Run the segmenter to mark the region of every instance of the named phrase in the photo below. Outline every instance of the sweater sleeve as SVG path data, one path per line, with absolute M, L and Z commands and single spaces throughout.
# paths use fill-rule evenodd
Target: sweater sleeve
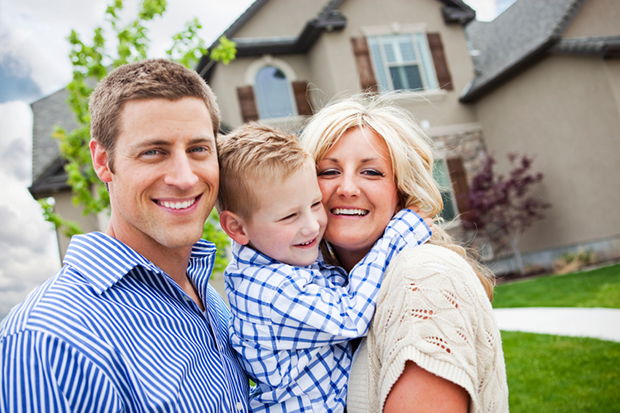
M 377 304 L 377 309 L 368 337 L 370 380 L 369 392 L 376 388 L 375 410 L 370 402 L 371 410 L 380 411 L 392 387 L 404 370 L 406 361 L 412 361 L 433 374 L 451 381 L 466 389 L 470 396 L 470 412 L 499 412 L 508 411 L 508 393 L 500 334 L 488 299 L 481 284 L 473 270 L 458 254 L 444 248 L 432 245 L 423 245 L 400 253 L 386 273 Z

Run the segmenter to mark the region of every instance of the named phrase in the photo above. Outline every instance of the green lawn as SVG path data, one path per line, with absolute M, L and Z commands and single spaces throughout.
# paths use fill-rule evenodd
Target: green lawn
M 589 271 L 557 276 L 548 276 L 502 284 L 496 286 L 493 304 L 493 308 L 536 307 L 595 307 L 620 308 L 620 264 Z
M 620 343 L 591 339 L 516 332 L 502 332 L 502 336 L 508 377 L 510 413 L 555 412 L 620 412 Z
M 502 331 L 503 347 L 505 356 L 510 396 L 510 412 L 620 412 L 620 343 L 589 338 L 568 337 L 528 333 Z M 594 270 L 558 276 L 549 276 L 497 285 L 493 303 L 494 308 L 527 307 L 597 307 L 620 308 L 620 264 Z

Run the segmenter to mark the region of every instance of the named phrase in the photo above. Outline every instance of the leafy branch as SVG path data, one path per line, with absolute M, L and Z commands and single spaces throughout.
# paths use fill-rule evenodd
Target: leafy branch
M 123 9 L 123 0 L 114 0 L 107 8 L 105 13 L 106 31 L 102 26 L 95 28 L 91 42 L 85 43 L 74 29 L 67 38 L 72 48 L 69 55 L 73 68 L 73 77 L 67 88 L 69 95 L 67 102 L 73 113 L 79 126 L 70 132 L 60 127 L 55 127 L 53 137 L 59 141 L 60 153 L 64 160 L 69 184 L 72 189 L 72 201 L 75 206 L 82 206 L 84 215 L 95 214 L 108 210 L 110 203 L 108 193 L 104 185 L 98 178 L 93 168 L 88 144 L 90 140 L 90 115 L 88 109 L 88 99 L 98 81 L 107 75 L 109 68 L 115 68 L 121 65 L 147 58 L 150 40 L 146 23 L 165 14 L 167 0 L 142 0 L 137 17 L 125 25 L 121 22 L 120 14 Z M 208 53 L 205 43 L 198 35 L 201 26 L 197 18 L 186 23 L 184 30 L 173 36 L 173 46 L 166 52 L 170 58 L 188 67 L 194 65 L 201 56 Z M 216 261 L 216 271 L 222 271 L 226 264 L 225 255 L 222 255 L 228 242 L 227 236 L 219 228 L 217 214 L 214 209 L 204 226 L 204 235 L 216 244 L 219 252 Z M 82 232 L 77 222 L 67 220 L 54 211 L 53 202 L 49 199 L 38 200 L 43 208 L 43 217 L 53 224 L 55 228 L 68 237 Z M 226 64 L 236 57 L 236 44 L 222 36 L 219 40 L 219 45 L 210 52 L 211 60 L 221 61 Z M 106 40 L 107 32 L 115 41 L 115 47 L 109 48 Z

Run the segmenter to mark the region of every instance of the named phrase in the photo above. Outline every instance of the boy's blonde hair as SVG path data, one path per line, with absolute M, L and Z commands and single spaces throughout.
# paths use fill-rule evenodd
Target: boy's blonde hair
M 309 152 L 302 148 L 296 137 L 266 125 L 251 122 L 236 129 L 229 134 L 218 138 L 217 147 L 220 170 L 220 180 L 218 196 L 216 204 L 218 212 L 227 210 L 239 215 L 246 220 L 251 220 L 253 211 L 259 207 L 259 199 L 255 190 L 256 184 L 277 184 L 283 181 L 299 170 L 305 165 L 315 167 Z
M 408 208 L 415 206 L 427 212 L 430 217 L 437 217 L 443 208 L 443 203 L 439 189 L 433 177 L 433 169 L 434 163 L 432 142 L 409 113 L 393 103 L 392 95 L 382 96 L 359 95 L 331 104 L 321 110 L 311 118 L 301 136 L 301 143 L 312 155 L 315 162 L 320 162 L 347 130 L 358 127 L 369 128 L 382 137 L 388 148 L 396 185 L 401 206 Z M 469 256 L 463 247 L 455 243 L 445 231 L 435 226 L 430 242 L 450 249 L 460 254 L 472 265 L 491 300 L 493 295 L 494 277 L 491 271 Z

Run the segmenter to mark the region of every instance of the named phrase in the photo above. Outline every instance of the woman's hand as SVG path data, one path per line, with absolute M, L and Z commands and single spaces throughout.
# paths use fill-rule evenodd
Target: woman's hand
M 412 361 L 407 361 L 403 372 L 392 388 L 386 400 L 383 413 L 402 412 L 416 413 L 427 412 L 439 413 L 448 412 L 467 412 L 469 405 L 469 395 L 465 389 L 452 382 L 437 376 L 420 367 Z

